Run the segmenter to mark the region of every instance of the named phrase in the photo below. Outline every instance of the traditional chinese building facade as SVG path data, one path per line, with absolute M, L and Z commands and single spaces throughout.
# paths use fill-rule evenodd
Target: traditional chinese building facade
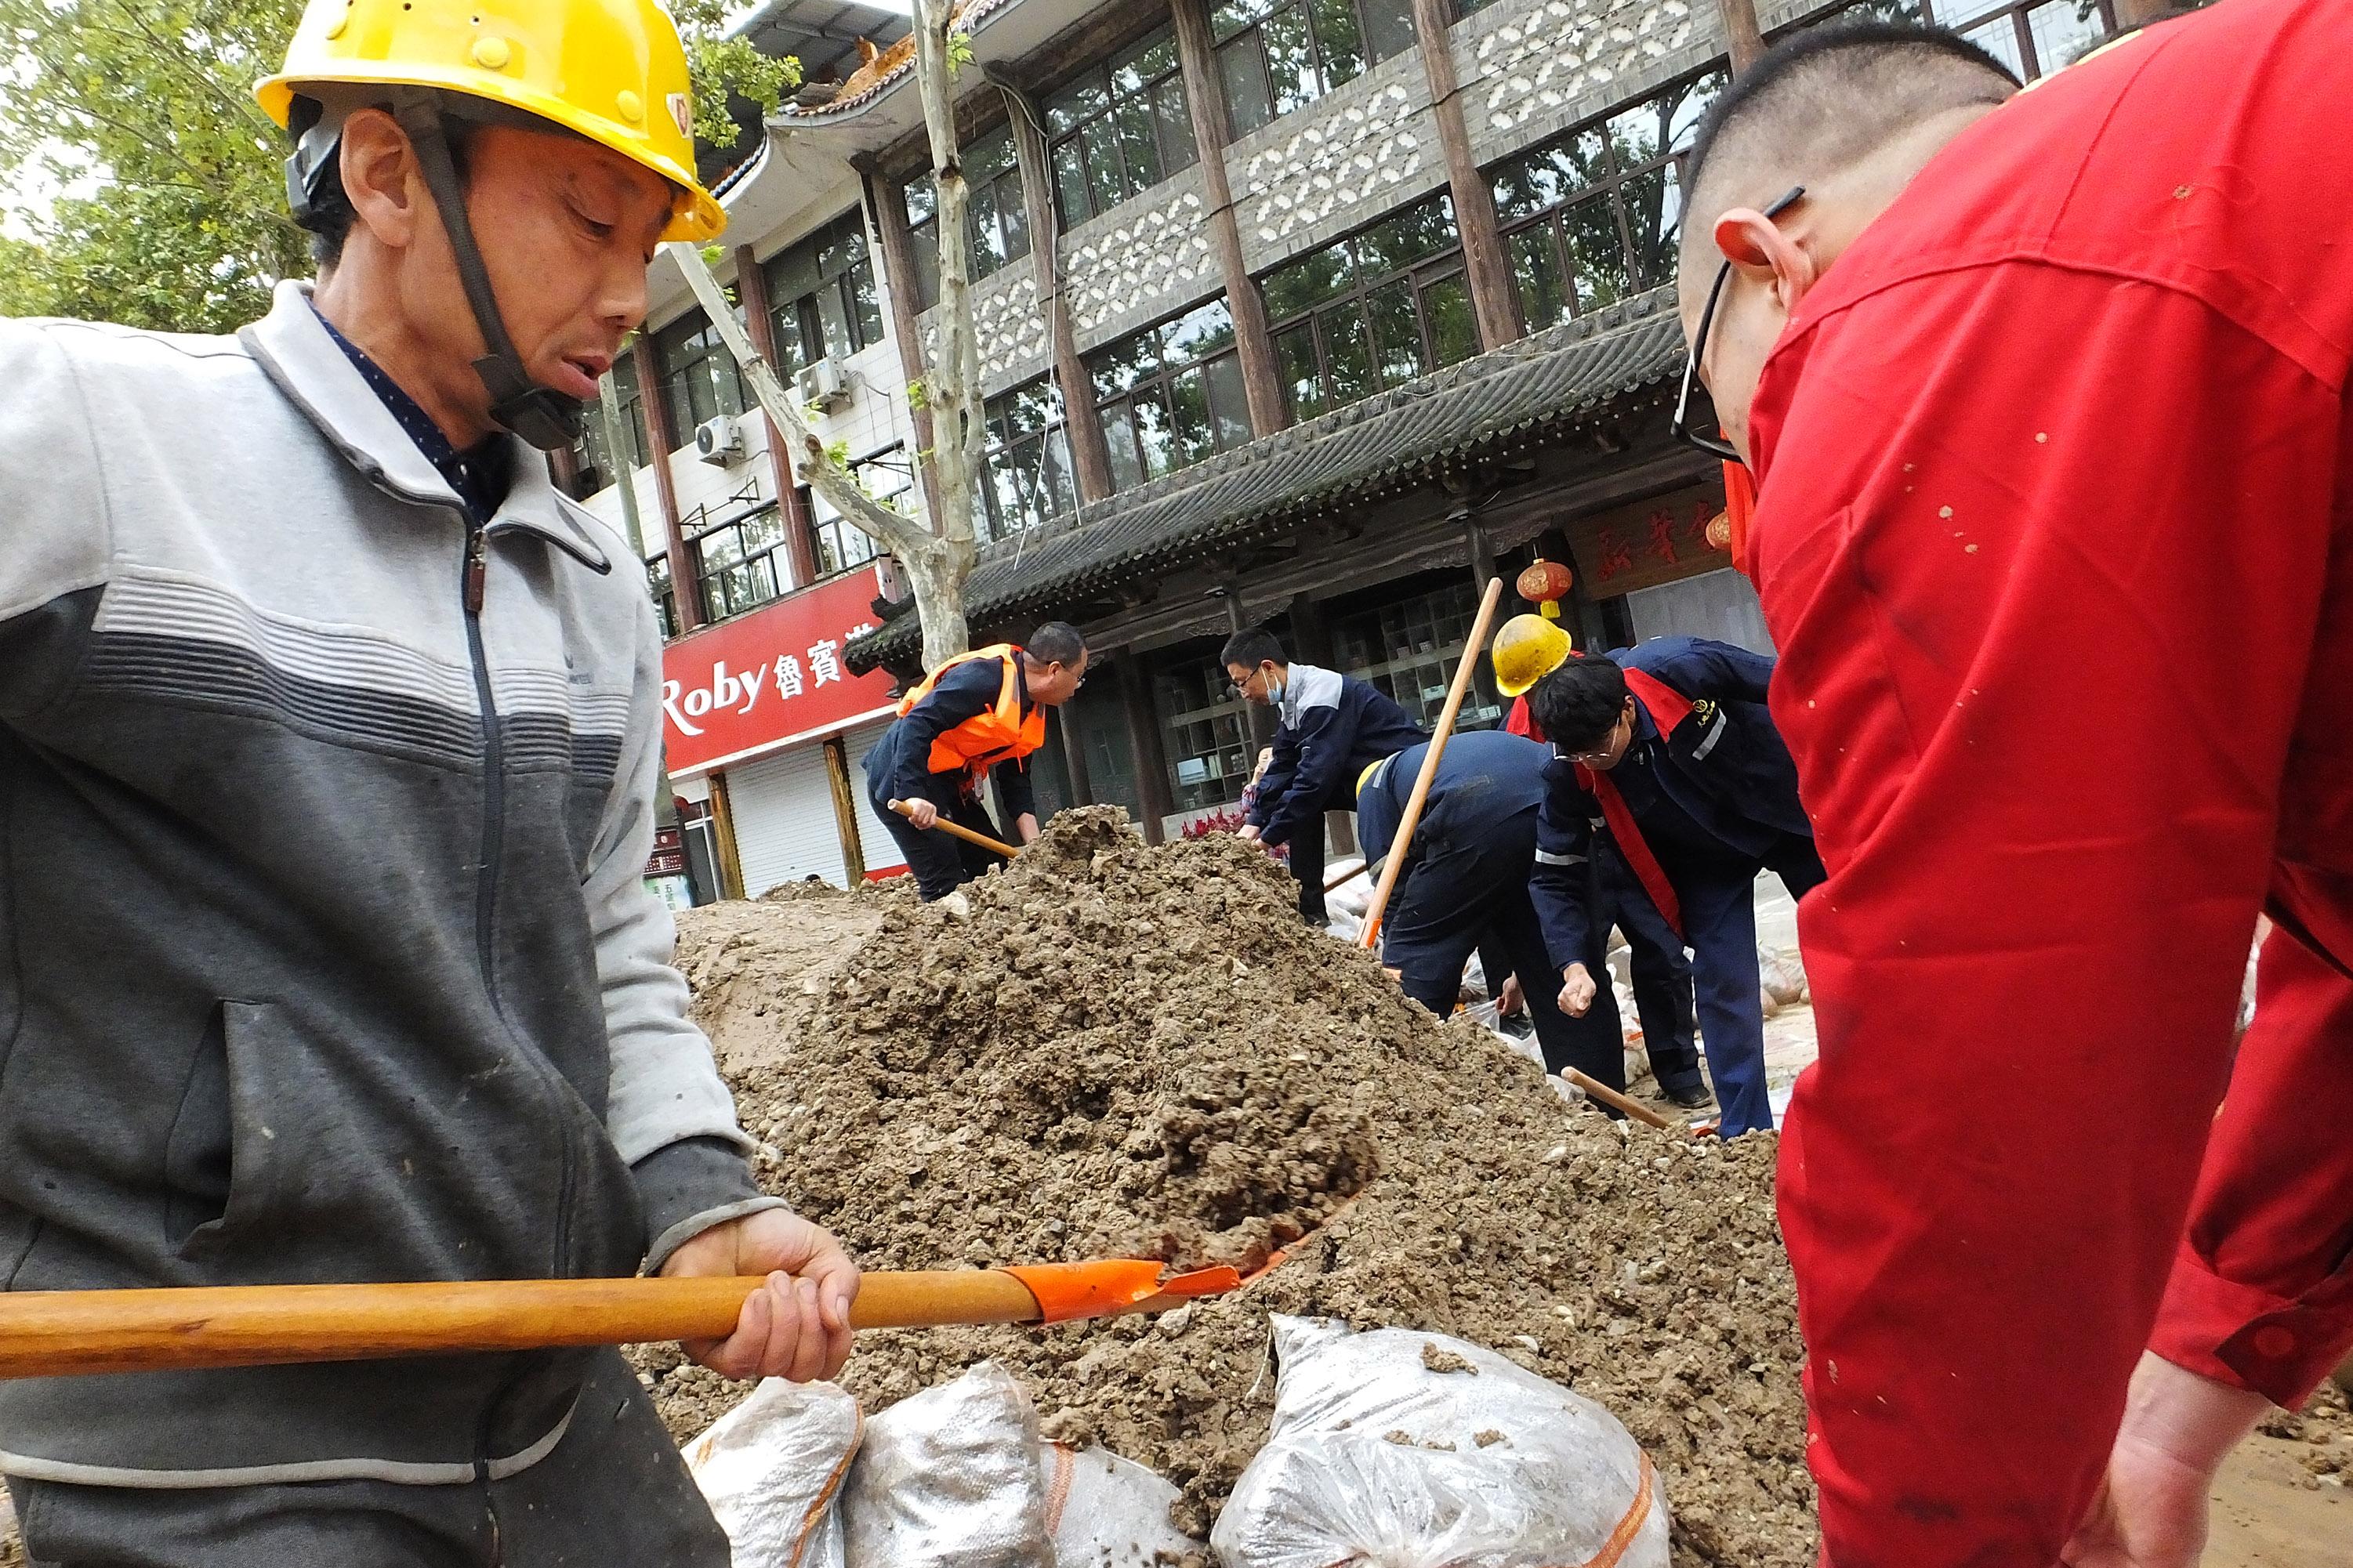
M 1039 764 L 1041 804 L 1119 802 L 1156 838 L 1235 802 L 1267 722 L 1225 690 L 1216 648 L 1238 626 L 1269 625 L 1299 658 L 1366 678 L 1420 715 L 1435 715 L 1484 579 L 1545 555 L 1575 572 L 1567 610 L 1580 646 L 1605 647 L 1680 631 L 1765 647 L 1754 595 L 1705 535 L 1723 500 L 1716 466 L 1667 436 L 1683 349 L 1671 300 L 1682 154 L 1727 77 L 1715 0 L 972 0 L 962 14 L 976 63 L 957 79 L 991 458 L 978 525 L 989 539 L 966 593 L 975 641 L 1018 640 L 1043 618 L 1074 620 L 1109 661 L 1059 718 Z M 928 421 L 905 395 L 932 331 L 934 211 L 919 105 L 904 49 L 852 50 L 852 34 L 887 46 L 905 22 L 842 0 L 779 0 L 744 26 L 760 46 L 801 54 L 811 87 L 727 156 L 728 266 L 754 339 L 828 409 L 820 427 L 863 464 L 869 488 L 918 516 L 926 509 Z M 575 457 L 575 491 L 613 517 L 634 500 L 656 595 L 684 647 L 862 568 L 873 548 L 801 489 L 669 262 L 657 265 L 652 327 L 615 384 L 630 418 L 619 458 L 597 437 Z M 896 858 L 859 816 L 860 756 L 880 718 L 849 713 L 822 735 L 786 728 L 731 754 L 672 751 L 683 794 L 706 795 L 715 879 L 753 892 L 795 875 L 870 875 Z M 1955 23 L 2031 77 L 2063 63 L 2112 22 L 2109 0 L 1757 0 L 1768 31 L 1857 9 Z M 918 627 L 885 590 L 840 637 L 841 683 L 917 675 Z M 780 702 L 780 657 L 813 658 L 776 648 L 744 702 Z M 1500 723 L 1504 706 L 1485 684 L 1462 722 Z M 678 700 L 734 689 L 680 674 Z

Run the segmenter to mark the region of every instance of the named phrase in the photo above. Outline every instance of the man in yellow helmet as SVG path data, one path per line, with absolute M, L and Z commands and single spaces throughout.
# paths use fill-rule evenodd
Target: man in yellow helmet
M 722 219 L 693 179 L 686 66 L 675 28 L 648 0 L 316 0 L 261 100 L 296 136 L 289 195 L 319 239 L 320 283 L 281 283 L 269 315 L 231 338 L 179 337 L 73 321 L 0 322 L 0 487 L 11 508 L 0 565 L 0 1288 L 35 1289 L 661 1274 L 763 1274 L 730 1338 L 687 1348 L 727 1375 L 828 1376 L 847 1355 L 857 1272 L 834 1240 L 754 1184 L 744 1138 L 672 967 L 670 919 L 643 885 L 659 760 L 659 633 L 634 560 L 607 528 L 554 490 L 535 447 L 560 445 L 645 304 L 644 269 L 658 240 L 712 235 Z M 0 1454 L 36 1562 L 185 1568 L 291 1563 L 726 1563 L 728 1549 L 628 1366 L 611 1350 L 573 1350 L 0 1383 Z
M 1613 924 L 1628 942 L 1630 980 L 1642 1031 L 1644 1049 L 1661 1090 L 1676 1106 L 1694 1110 L 1708 1105 L 1712 1098 L 1699 1065 L 1694 972 L 1681 938 L 1663 918 L 1612 840 L 1598 837 L 1583 873 L 1591 930 L 1605 940 Z M 1504 726 L 1508 731 L 1542 743 L 1547 739 L 1531 713 L 1527 691 L 1569 658 L 1574 649 L 1567 635 L 1552 618 L 1525 613 L 1506 622 L 1496 637 L 1492 656 L 1498 690 L 1514 700 Z

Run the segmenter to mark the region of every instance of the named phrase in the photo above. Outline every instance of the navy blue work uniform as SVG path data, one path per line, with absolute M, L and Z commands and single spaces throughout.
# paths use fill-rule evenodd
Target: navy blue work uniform
M 1572 1065 L 1615 1087 L 1623 1088 L 1623 1047 L 1614 998 L 1598 1001 L 1584 1018 L 1571 1018 L 1558 1011 L 1556 981 L 1528 889 L 1536 846 L 1538 815 L 1546 791 L 1547 749 L 1535 742 L 1499 731 L 1459 733 L 1449 740 L 1385 918 L 1381 941 L 1384 963 L 1398 971 L 1405 993 L 1443 1018 L 1453 1012 L 1467 959 L 1475 948 L 1485 952 L 1490 988 L 1499 987 L 1505 973 L 1518 975 L 1548 1071 Z M 1378 765 L 1357 797 L 1358 826 L 1369 844 L 1384 847 L 1392 838 L 1429 748 L 1420 742 Z M 1607 924 L 1595 924 L 1595 942 L 1606 935 Z
M 1291 663 L 1278 704 L 1280 719 L 1271 758 L 1246 821 L 1261 828 L 1261 841 L 1272 848 L 1289 845 L 1289 866 L 1300 883 L 1300 911 L 1311 924 L 1324 924 L 1324 813 L 1355 808 L 1354 785 L 1364 768 L 1427 738 L 1402 708 L 1366 681 L 1312 665 Z M 1383 845 L 1366 842 L 1367 858 L 1378 857 Z
M 1613 843 L 1602 835 L 1592 841 L 1591 865 L 1594 888 L 1594 923 L 1606 950 L 1609 930 L 1615 925 L 1627 940 L 1630 986 L 1651 1068 L 1661 1089 L 1671 1096 L 1705 1090 L 1697 1045 L 1693 969 L 1681 937 L 1670 927 Z M 1598 985 L 1603 978 L 1602 971 L 1593 970 Z M 1614 998 L 1609 1014 L 1617 1018 Z
M 1634 735 L 1621 761 L 1588 789 L 1579 766 L 1558 755 L 1549 764 L 1531 891 L 1556 970 L 1590 959 L 1590 905 L 1578 894 L 1588 884 L 1592 840 L 1614 835 L 1597 791 L 1614 787 L 1639 833 L 1641 844 L 1614 846 L 1638 875 L 1646 857 L 1654 858 L 1680 910 L 1683 942 L 1692 950 L 1698 1020 L 1726 1136 L 1772 1127 L 1763 1062 L 1761 984 L 1756 950 L 1753 884 L 1761 869 L 1775 869 L 1793 896 L 1801 896 L 1825 878 L 1797 791 L 1794 764 L 1764 705 L 1773 660 L 1730 645 L 1673 637 L 1609 653 L 1610 659 L 1664 689 L 1647 700 L 1634 678 Z
M 999 705 L 1009 659 L 1021 719 L 1034 712 L 1018 650 L 999 658 L 977 658 L 944 668 L 930 692 L 889 726 L 862 759 L 871 805 L 906 858 L 923 901 L 932 901 L 1004 862 L 1002 856 L 943 833 L 920 828 L 887 808 L 891 798 L 931 800 L 943 818 L 1009 845 L 1018 840 L 997 826 L 979 795 L 977 776 L 964 768 L 934 773 L 930 766 L 937 741 L 960 726 L 984 721 Z M 989 771 L 1008 821 L 1036 812 L 1026 755 L 997 762 Z

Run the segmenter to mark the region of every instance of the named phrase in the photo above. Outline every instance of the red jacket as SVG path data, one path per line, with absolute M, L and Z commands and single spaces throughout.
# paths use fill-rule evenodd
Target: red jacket
M 2143 1344 L 2193 1370 L 2296 1402 L 2353 1343 L 2353 436 L 2345 393 L 2353 340 L 2353 162 L 2318 153 L 2341 142 L 2353 10 L 2337 0 L 2231 0 L 2059 74 L 1965 132 L 1828 270 L 1767 361 L 1752 418 L 1760 493 L 1751 542 L 1757 589 L 1782 660 L 1771 692 L 1830 877 L 1799 912 L 1822 1055 L 1799 1084 L 1781 1155 L 1783 1223 L 1798 1273 L 1826 1554 L 1841 1568 L 2051 1564 L 2091 1500 Z M 2232 1069 L 2232 1028 L 2247 942 L 2266 902 L 2283 924 L 2264 955 L 2258 1019 Z

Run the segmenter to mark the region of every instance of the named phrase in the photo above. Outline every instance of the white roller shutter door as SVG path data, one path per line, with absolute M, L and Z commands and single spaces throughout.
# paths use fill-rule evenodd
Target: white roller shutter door
M 904 857 L 869 801 L 867 775 L 860 761 L 881 737 L 892 721 L 885 718 L 844 732 L 843 742 L 849 765 L 862 853 L 869 875 L 905 866 Z
M 746 895 L 755 898 L 778 884 L 816 875 L 839 887 L 848 882 L 822 745 L 813 741 L 725 772 L 730 812 Z

